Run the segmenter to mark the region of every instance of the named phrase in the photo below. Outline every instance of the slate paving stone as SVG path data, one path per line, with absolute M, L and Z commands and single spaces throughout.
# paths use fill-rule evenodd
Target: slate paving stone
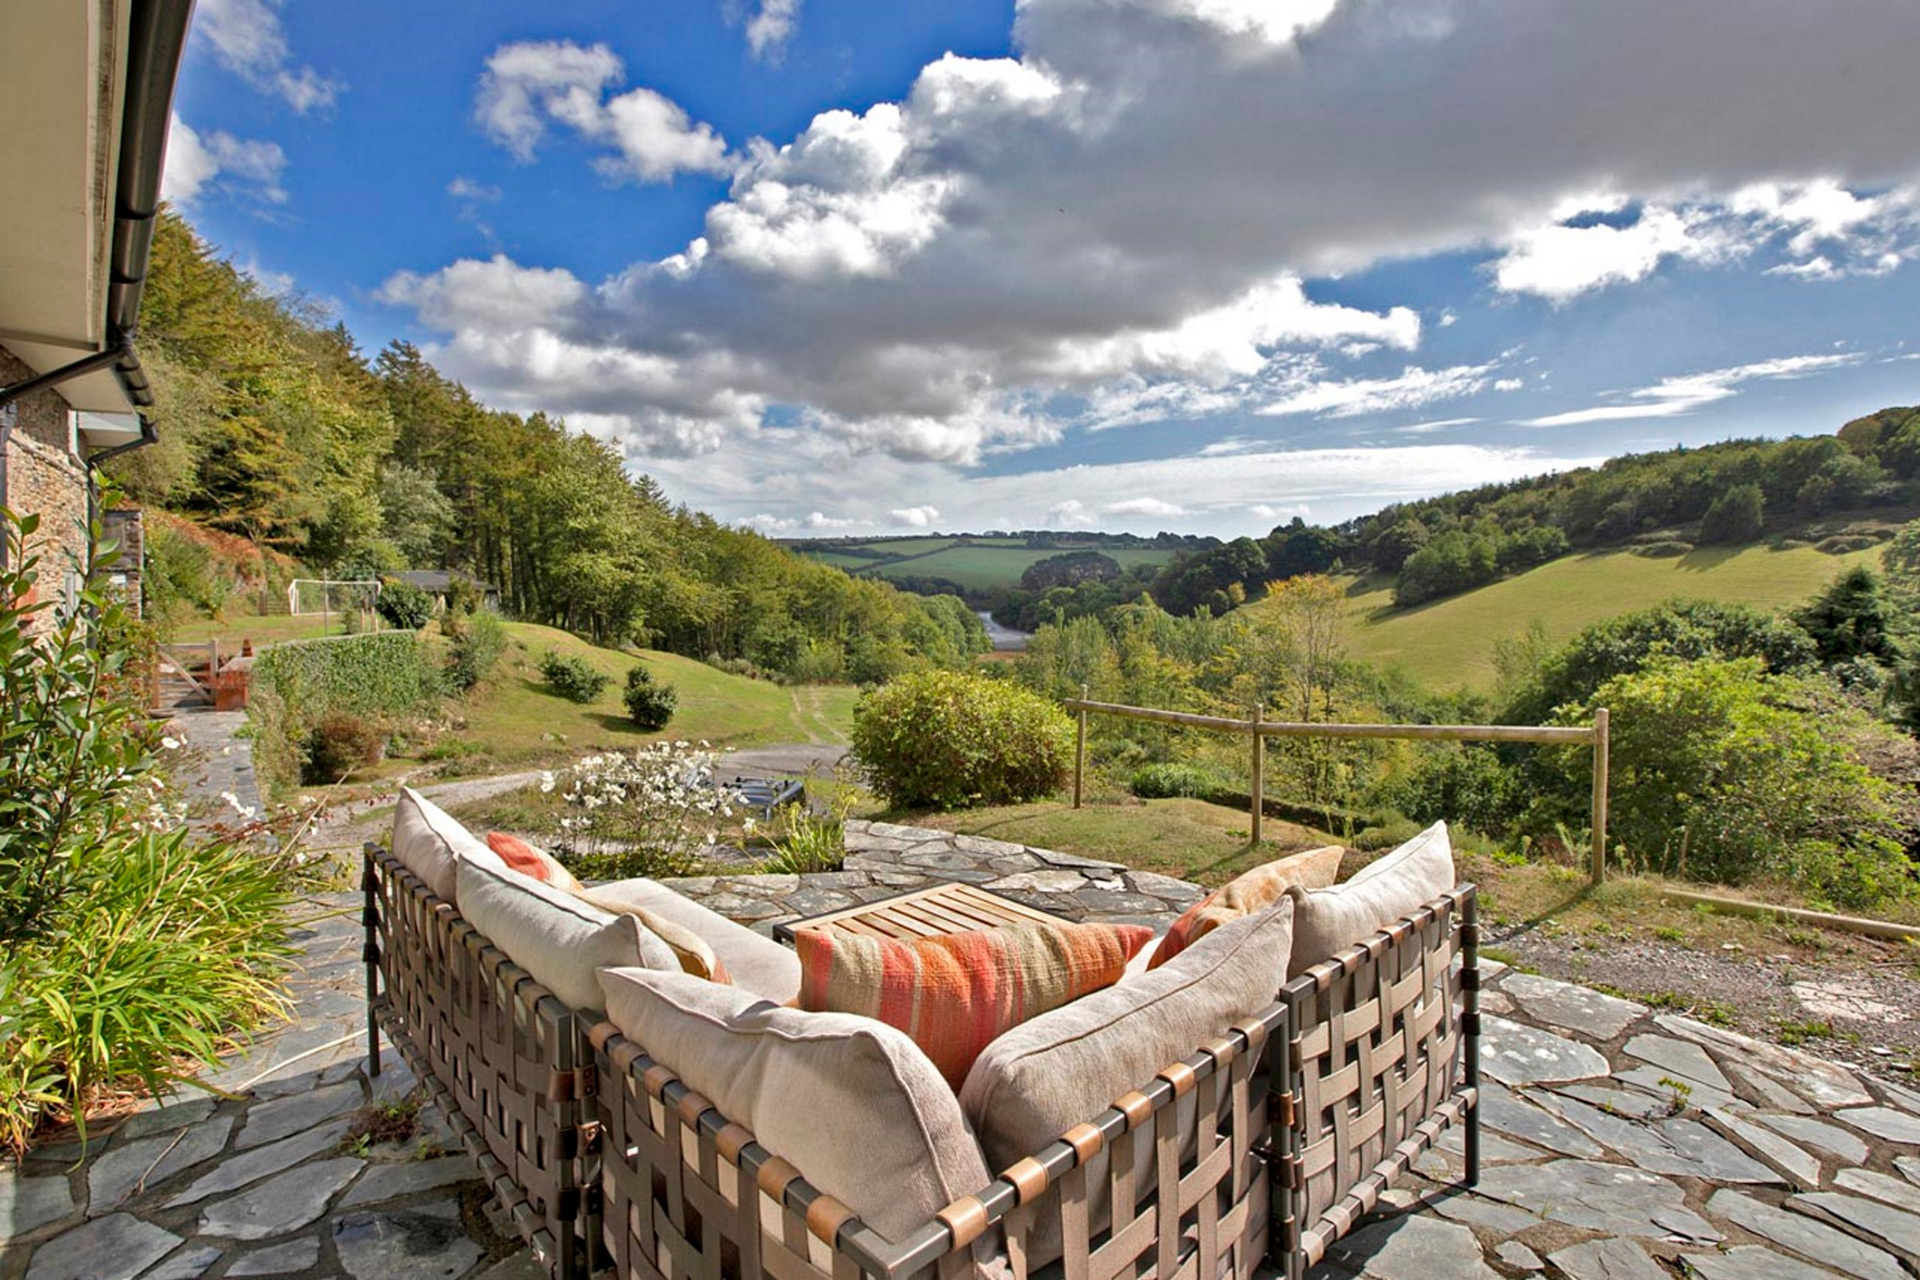
M 213 1196 L 241 1188 L 262 1178 L 287 1170 L 300 1162 L 338 1146 L 352 1126 L 353 1116 L 341 1116 L 300 1134 L 230 1156 L 168 1201 L 167 1207 L 176 1208 L 194 1204 Z
M 1643 1089 L 1618 1087 L 1611 1084 L 1571 1084 L 1556 1087 L 1552 1092 L 1577 1099 L 1609 1115 L 1632 1120 L 1649 1120 L 1669 1117 L 1674 1114 L 1670 1097 L 1658 1097 Z
M 302 1165 L 260 1183 L 225 1200 L 214 1202 L 203 1212 L 199 1224 L 200 1234 L 238 1240 L 265 1240 L 294 1231 L 319 1219 L 331 1198 L 359 1173 L 365 1161 L 343 1157 Z
M 120 1146 L 119 1142 L 93 1163 L 88 1172 L 89 1216 L 97 1217 L 118 1209 L 141 1190 L 161 1185 L 172 1176 L 214 1157 L 224 1148 L 233 1124 L 233 1117 L 222 1116 L 171 1134 L 160 1134 Z
M 1671 1035 L 1692 1041 L 1773 1079 L 1818 1108 L 1872 1105 L 1874 1099 L 1851 1072 L 1836 1064 L 1799 1051 L 1765 1042 L 1680 1016 L 1663 1014 L 1655 1016 L 1655 1023 Z
M 1855 1135 L 1834 1125 L 1809 1117 L 1752 1113 L 1749 1118 L 1777 1131 L 1803 1147 L 1811 1147 L 1836 1158 L 1843 1163 L 1853 1165 L 1863 1164 L 1868 1156 L 1868 1145 Z
M 1736 1060 L 1723 1058 L 1719 1064 L 1724 1072 L 1735 1084 L 1738 1095 L 1747 1103 L 1765 1110 L 1811 1116 L 1817 1110 L 1803 1098 L 1760 1072 L 1748 1067 Z
M 1838 1118 L 1859 1129 L 1889 1141 L 1912 1145 L 1920 1145 L 1920 1118 L 1892 1108 L 1880 1106 L 1839 1109 L 1835 1114 Z
M 0 1245 L 4 1245 L 72 1215 L 77 1209 L 67 1177 L 57 1174 L 23 1176 L 12 1170 L 0 1170 Z
M 1070 892 L 1086 887 L 1086 877 L 1077 872 L 1057 869 L 1047 869 L 1011 874 L 986 883 L 986 888 L 999 892 L 1021 891 L 1044 892 Z
M 1608 1238 L 1575 1245 L 1548 1255 L 1548 1260 L 1570 1280 L 1671 1280 L 1667 1272 L 1656 1263 L 1637 1245 L 1625 1239 Z
M 1645 1006 L 1570 983 L 1530 974 L 1513 973 L 1501 982 L 1501 989 L 1515 1000 L 1529 1015 L 1549 1025 L 1577 1032 L 1600 1041 L 1610 1041 L 1622 1034 L 1633 1021 L 1647 1012 Z
M 1735 1094 L 1702 1083 L 1674 1075 L 1662 1068 L 1642 1065 L 1615 1072 L 1613 1079 L 1628 1087 L 1663 1101 L 1671 1101 L 1676 1092 L 1673 1081 L 1687 1087 L 1681 1092 L 1682 1098 L 1689 1106 L 1698 1107 L 1728 1106 L 1735 1102 Z
M 550 1274 L 533 1259 L 530 1251 L 522 1250 L 501 1260 L 479 1274 L 474 1280 L 551 1280 Z
M 1421 1203 L 1448 1219 L 1472 1226 L 1482 1227 L 1504 1236 L 1515 1235 L 1541 1225 L 1543 1221 L 1533 1214 L 1519 1208 L 1471 1194 L 1441 1194 L 1425 1198 Z
M 1895 1157 L 1893 1163 L 1897 1171 L 1916 1185 L 1920 1185 L 1920 1158 L 1905 1156 Z
M 142 1275 L 140 1280 L 197 1280 L 225 1255 L 219 1247 L 206 1244 L 190 1244 L 169 1255 L 156 1267 Z
M 1908 1088 L 1885 1080 L 1875 1080 L 1874 1083 L 1889 1102 L 1916 1115 L 1920 1115 L 1920 1093 Z
M 309 1129 L 322 1122 L 359 1107 L 362 1102 L 362 1093 L 358 1083 L 346 1081 L 337 1084 L 295 1094 L 263 1103 L 257 1103 L 251 1108 L 235 1143 L 236 1150 L 242 1150 L 278 1140 Z
M 1623 1165 L 1564 1159 L 1533 1166 L 1502 1166 L 1484 1171 L 1477 1192 L 1569 1225 L 1617 1235 L 1707 1243 L 1717 1243 L 1723 1236 L 1711 1223 L 1686 1207 L 1683 1189 L 1657 1175 Z
M 456 1203 L 447 1201 L 385 1213 L 360 1212 L 339 1217 L 333 1223 L 333 1244 L 343 1269 L 356 1280 L 385 1280 L 403 1276 L 411 1280 L 450 1280 L 467 1272 L 483 1257 L 483 1249 L 466 1235 Z
M 1590 1158 L 1602 1155 L 1604 1150 L 1588 1136 L 1558 1117 L 1494 1084 L 1483 1085 L 1480 1107 L 1484 1127 L 1502 1132 L 1568 1156 Z
M 243 1255 L 223 1273 L 228 1277 L 244 1277 L 281 1275 L 307 1270 L 318 1264 L 321 1243 L 316 1237 L 306 1237 L 281 1244 L 259 1249 Z
M 1510 1141 L 1484 1125 L 1481 1136 L 1481 1155 L 1483 1163 L 1499 1163 L 1530 1162 L 1544 1158 L 1544 1153 L 1533 1147 Z M 1464 1155 L 1464 1139 L 1462 1131 L 1456 1127 L 1450 1127 L 1435 1144 L 1435 1149 L 1449 1155 Z M 1574 1136 L 1584 1142 L 1584 1137 L 1575 1132 Z M 1484 1108 L 1485 1100 L 1484 1093 L 1482 1101 Z
M 1605 1058 L 1594 1049 L 1576 1041 L 1492 1015 L 1482 1019 L 1482 1069 L 1485 1074 L 1507 1085 L 1520 1085 L 1571 1081 L 1606 1075 L 1611 1070 Z
M 1920 1214 L 1920 1190 L 1899 1179 L 1866 1169 L 1844 1169 L 1835 1174 L 1834 1183 L 1840 1189 L 1871 1197 L 1913 1214 Z
M 1534 1251 L 1518 1241 L 1506 1241 L 1499 1245 L 1494 1252 L 1496 1259 L 1508 1267 L 1525 1274 L 1531 1274 L 1544 1270 L 1544 1263 Z
M 1743 1146 L 1786 1175 L 1797 1190 L 1820 1190 L 1822 1166 L 1819 1158 L 1803 1150 L 1775 1131 L 1753 1123 L 1728 1108 L 1717 1107 L 1708 1112 L 1713 1121 Z
M 1473 1233 L 1465 1227 L 1420 1216 L 1400 1216 L 1361 1228 L 1330 1247 L 1329 1258 L 1371 1280 L 1500 1280 L 1498 1273 L 1488 1266 Z
M 341 1208 L 355 1207 L 410 1196 L 480 1178 L 479 1169 L 467 1155 L 451 1155 L 428 1160 L 394 1164 L 379 1164 L 369 1168 L 341 1201 Z
M 1700 1045 L 1662 1035 L 1642 1034 L 1629 1039 L 1624 1046 L 1625 1053 L 1658 1068 L 1663 1072 L 1726 1094 L 1732 1094 L 1732 1085 Z
M 181 1244 L 181 1237 L 123 1212 L 97 1218 L 46 1243 L 35 1252 L 25 1280 L 132 1280 Z
M 1867 1198 L 1839 1193 L 1820 1192 L 1796 1195 L 1788 1201 L 1790 1207 L 1802 1210 L 1820 1210 L 1873 1236 L 1910 1260 L 1920 1260 L 1920 1217 Z
M 1863 1280 L 1902 1280 L 1905 1274 L 1898 1261 L 1890 1254 L 1809 1217 L 1775 1207 L 1737 1191 L 1722 1188 L 1707 1201 L 1707 1211 L 1793 1252 Z
M 217 1106 L 215 1098 L 202 1097 L 173 1102 L 129 1116 L 114 1133 L 114 1142 L 123 1142 L 159 1133 L 176 1131 L 188 1125 L 197 1123 L 212 1115 Z
M 1704 1280 L 1839 1280 L 1835 1273 L 1779 1254 L 1760 1246 L 1739 1246 L 1718 1254 L 1684 1254 L 1680 1259 L 1690 1274 Z
M 1779 1174 L 1742 1153 L 1737 1147 L 1693 1121 L 1682 1117 L 1646 1123 L 1612 1115 L 1579 1100 L 1554 1093 L 1541 1094 L 1542 1103 L 1610 1149 L 1626 1157 L 1633 1164 L 1652 1173 L 1708 1178 L 1719 1181 L 1761 1183 L 1783 1181 Z

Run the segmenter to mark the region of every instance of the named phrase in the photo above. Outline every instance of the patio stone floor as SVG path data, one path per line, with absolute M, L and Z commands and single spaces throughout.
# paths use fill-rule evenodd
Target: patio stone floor
M 1420 1162 L 1421 1178 L 1388 1194 L 1377 1216 L 1339 1244 L 1316 1276 L 1408 1280 L 1484 1280 L 1531 1276 L 1577 1280 L 1910 1280 L 1920 1273 L 1920 1093 L 1833 1063 L 1583 988 L 1487 965 L 1483 1173 L 1478 1189 L 1461 1190 L 1457 1134 Z M 493 1212 L 473 1167 L 429 1108 L 423 1137 L 402 1147 L 344 1150 L 340 1141 L 356 1111 L 413 1084 L 390 1051 L 378 1081 L 365 1077 L 357 894 L 322 897 L 302 929 L 295 1021 L 255 1042 L 208 1079 L 235 1096 L 182 1095 L 98 1131 L 83 1158 L 76 1144 L 43 1149 L 0 1173 L 0 1280 L 174 1280 L 246 1276 L 532 1280 L 538 1269 Z M 718 911 L 758 927 L 961 878 L 1073 918 L 1166 922 L 1201 892 L 1179 881 L 1023 846 L 897 826 L 849 823 L 847 870 L 816 876 L 715 876 L 671 882 Z

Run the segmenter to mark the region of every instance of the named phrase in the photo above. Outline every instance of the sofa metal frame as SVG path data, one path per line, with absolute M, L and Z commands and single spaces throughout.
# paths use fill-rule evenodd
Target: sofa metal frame
M 1062 1280 L 1127 1280 L 1150 1271 L 1165 1280 L 1248 1280 L 1264 1257 L 1288 1280 L 1300 1280 L 1451 1125 L 1463 1125 L 1465 1182 L 1479 1178 L 1478 896 L 1465 884 L 1285 984 L 1272 1004 L 951 1205 L 901 1240 L 884 1239 L 608 1022 L 591 1025 L 524 973 L 382 849 L 368 845 L 365 863 L 370 1059 L 378 1071 L 377 1035 L 384 1029 L 441 1104 L 541 1261 L 561 1280 L 574 1280 L 609 1259 L 621 1280 L 951 1280 L 979 1269 L 1027 1280 L 1029 1244 L 1042 1214 L 1059 1229 Z M 1134 1176 L 1140 1144 L 1155 1171 L 1151 1187 Z M 1101 1185 L 1089 1167 L 1107 1152 Z

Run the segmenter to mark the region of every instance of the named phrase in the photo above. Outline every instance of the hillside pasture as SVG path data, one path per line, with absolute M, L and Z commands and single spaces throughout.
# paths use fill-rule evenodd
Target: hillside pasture
M 1501 639 L 1521 635 L 1538 619 L 1551 642 L 1560 642 L 1597 621 L 1674 598 L 1699 598 L 1776 609 L 1796 607 L 1854 565 L 1879 566 L 1880 547 L 1834 556 L 1804 546 L 1778 550 L 1753 545 L 1740 548 L 1702 548 L 1677 558 L 1652 558 L 1621 551 L 1566 556 L 1519 575 L 1465 593 L 1408 609 L 1394 609 L 1390 579 L 1352 579 L 1349 589 L 1350 656 L 1382 666 L 1398 666 L 1430 688 L 1489 690 L 1495 681 L 1494 646 Z
M 1060 548 L 1034 549 L 1017 546 L 984 546 L 978 544 L 953 546 L 931 554 L 873 564 L 862 570 L 868 575 L 890 578 L 934 577 L 947 579 L 970 591 L 981 591 L 1018 586 L 1022 573 L 1034 563 L 1069 552 Z M 1140 549 L 1100 549 L 1100 554 L 1107 555 L 1126 569 L 1135 564 L 1164 565 L 1177 554 L 1171 549 L 1144 548 Z

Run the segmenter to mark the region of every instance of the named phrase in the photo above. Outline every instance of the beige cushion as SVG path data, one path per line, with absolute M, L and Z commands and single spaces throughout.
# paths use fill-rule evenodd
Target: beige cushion
M 903 1033 L 867 1018 L 783 1008 L 736 987 L 719 986 L 682 974 L 616 968 L 600 974 L 610 1021 L 729 1118 L 749 1129 L 764 1147 L 789 1161 L 817 1188 L 841 1200 L 884 1237 L 897 1240 L 923 1224 L 940 1208 L 987 1185 L 987 1169 L 957 1101 L 932 1064 Z
M 1287 892 L 1296 904 L 1291 975 L 1295 975 L 1369 936 L 1455 886 L 1455 871 L 1445 822 L 1439 822 L 1354 875 L 1348 882 L 1328 888 L 1312 890 L 1290 887 Z
M 590 888 L 584 896 L 610 910 L 640 909 L 691 931 L 707 944 L 738 987 L 781 1005 L 793 1001 L 799 992 L 801 968 L 795 952 L 650 879 L 636 878 Z
M 1159 1069 L 1185 1058 L 1232 1026 L 1275 1002 L 1292 947 L 1293 901 L 1284 897 L 1271 908 L 1221 925 L 1165 965 L 1021 1024 L 993 1041 L 976 1061 L 960 1093 L 961 1106 L 974 1125 L 991 1168 L 1000 1171 L 1046 1146 L 1074 1125 L 1089 1120 L 1123 1094 L 1148 1082 Z M 1031 1266 L 1040 1266 L 1060 1255 L 1057 1188 L 1043 1200 L 1029 1246 Z M 1110 1212 L 1105 1151 L 1090 1163 L 1088 1179 L 1095 1230 L 1104 1227 Z M 1135 1174 L 1152 1186 L 1152 1144 L 1145 1135 L 1135 1143 Z M 1176 1117 L 1190 1142 L 1194 1127 L 1191 1100 Z
M 397 800 L 391 841 L 393 854 L 437 896 L 449 903 L 455 902 L 457 859 L 466 857 L 483 866 L 504 868 L 504 864 L 486 843 L 414 789 L 403 787 Z
M 1337 879 L 1339 866 L 1345 851 L 1342 846 L 1326 846 L 1270 861 L 1245 872 L 1189 908 L 1172 925 L 1159 944 L 1149 968 L 1165 964 L 1219 925 L 1272 906 L 1291 885 L 1311 888 L 1330 887 Z
M 680 966 L 671 950 L 632 916 L 607 913 L 569 894 L 502 866 L 491 868 L 463 858 L 458 866 L 456 904 L 463 917 L 570 1008 L 583 1011 L 600 1009 L 603 997 L 594 971 L 604 966 L 640 966 L 678 971 Z

